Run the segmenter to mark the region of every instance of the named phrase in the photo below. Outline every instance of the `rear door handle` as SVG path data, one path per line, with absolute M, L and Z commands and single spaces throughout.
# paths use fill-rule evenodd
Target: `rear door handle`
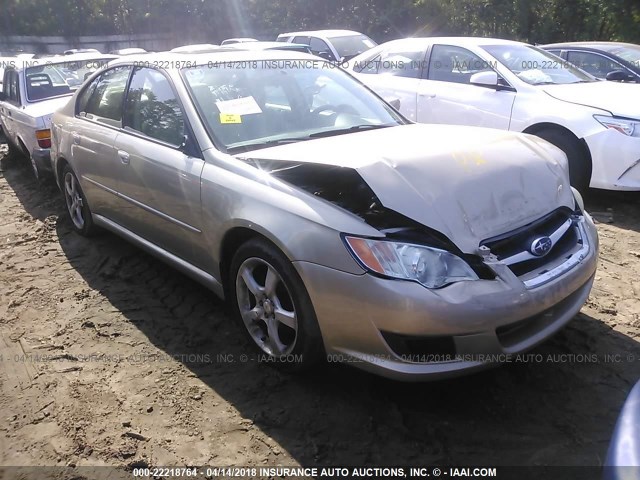
M 436 96 L 436 94 L 434 93 L 419 93 L 420 97 L 429 99 L 431 98 L 435 98 Z
M 73 143 L 77 145 L 80 145 L 81 141 L 81 137 L 77 133 L 73 133 L 72 135 Z
M 128 165 L 130 162 L 130 155 L 126 152 L 122 150 L 118 150 L 118 156 L 123 164 Z

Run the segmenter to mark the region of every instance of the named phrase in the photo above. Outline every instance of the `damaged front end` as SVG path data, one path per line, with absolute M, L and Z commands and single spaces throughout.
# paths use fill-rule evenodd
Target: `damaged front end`
M 496 275 L 483 261 L 480 256 L 464 253 L 442 233 L 384 206 L 372 189 L 355 169 L 335 165 L 277 160 L 243 159 L 246 163 L 288 184 L 307 192 L 357 216 L 386 236 L 385 240 L 342 235 L 345 244 L 358 263 L 371 273 L 382 277 L 413 280 L 430 288 L 438 288 L 459 280 L 494 279 Z M 426 267 L 435 264 L 439 265 L 437 269 Z M 427 269 L 431 273 L 427 279 Z

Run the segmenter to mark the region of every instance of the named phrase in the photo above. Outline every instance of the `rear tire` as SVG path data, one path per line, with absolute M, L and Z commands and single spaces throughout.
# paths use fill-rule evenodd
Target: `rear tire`
M 16 158 L 24 157 L 25 155 L 22 149 L 17 146 L 7 137 L 8 151 L 9 157 L 13 159 Z
M 296 372 L 307 370 L 320 362 L 324 355 L 324 350 L 321 335 L 312 303 L 300 277 L 290 261 L 273 245 L 262 239 L 252 239 L 240 247 L 235 254 L 231 264 L 228 281 L 230 295 L 229 300 L 234 316 L 246 332 L 257 351 L 267 359 L 268 363 L 282 370 Z
M 28 157 L 30 163 L 31 169 L 32 172 L 36 180 L 36 181 L 40 182 L 44 180 L 46 176 L 46 175 L 38 165 L 34 158 L 30 155 Z
M 557 129 L 547 128 L 540 131 L 534 134 L 559 148 L 566 154 L 568 161 L 570 180 L 572 186 L 582 193 L 586 193 L 588 189 L 591 180 L 592 168 L 591 162 L 584 150 L 578 139 L 570 137 L 568 134 Z
M 62 169 L 62 190 L 73 230 L 83 236 L 91 236 L 96 233 L 97 228 L 94 224 L 89 206 L 83 191 L 75 174 L 68 164 Z

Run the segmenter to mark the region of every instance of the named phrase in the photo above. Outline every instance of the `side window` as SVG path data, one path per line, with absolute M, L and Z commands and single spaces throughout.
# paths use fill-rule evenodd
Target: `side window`
M 330 60 L 335 60 L 334 56 L 331 52 L 329 47 L 325 41 L 316 37 L 311 37 L 309 42 L 309 46 L 312 53 L 319 56 L 322 54 L 329 57 Z
M 86 102 L 85 109 L 86 117 L 116 127 L 120 127 L 122 123 L 122 113 L 124 94 L 129 76 L 131 67 L 125 66 L 115 68 L 107 71 L 101 75 L 96 79 L 96 84 Z
M 559 49 L 555 49 L 553 50 L 547 50 L 548 52 L 553 54 L 559 57 L 561 56 L 561 52 L 563 52 Z
M 102 77 L 98 77 L 85 87 L 79 95 L 77 100 L 76 107 L 76 115 L 86 116 L 86 109 L 89 99 L 95 90 L 97 85 Z
M 295 37 L 294 37 L 292 42 L 290 43 L 296 43 L 301 44 L 310 45 L 310 37 L 306 36 L 297 36 Z
M 16 97 L 16 75 L 14 71 L 8 71 L 6 74 L 6 89 L 7 97 L 10 102 L 15 103 Z
M 588 52 L 576 51 L 569 51 L 566 59 L 571 63 L 575 65 L 598 78 L 605 78 L 608 73 L 615 70 L 626 70 L 626 68 L 611 60 L 601 55 Z
M 4 73 L 2 74 L 2 78 L 0 81 L 0 91 L 3 91 L 7 96 L 8 98 L 9 92 L 9 85 L 10 71 L 6 71 L 2 72 L 2 68 L 0 66 L 0 73 Z
M 12 85 L 13 83 L 12 94 L 12 99 L 15 103 L 16 105 L 20 105 L 21 103 L 20 86 L 20 81 L 19 83 L 20 76 L 18 72 L 14 71 L 13 74 Z
M 4 84 L 4 90 L 7 96 L 7 101 L 14 104 L 19 105 L 20 103 L 20 96 L 18 83 L 19 75 L 15 70 L 10 70 L 5 73 Z
M 163 74 L 156 70 L 148 68 L 135 69 L 127 96 L 125 111 L 125 127 L 134 130 L 154 139 L 176 146 L 180 145 L 183 141 L 185 131 L 184 120 L 181 108 L 170 82 Z
M 388 50 L 382 54 L 379 60 L 379 65 L 377 73 L 410 78 L 420 78 L 425 56 L 425 52 L 421 47 L 418 49 L 401 49 L 393 48 Z
M 446 45 L 434 45 L 432 51 L 429 63 L 428 79 L 438 81 L 442 81 L 456 83 L 469 84 L 471 76 L 476 73 L 493 69 L 490 64 L 467 49 L 459 47 Z

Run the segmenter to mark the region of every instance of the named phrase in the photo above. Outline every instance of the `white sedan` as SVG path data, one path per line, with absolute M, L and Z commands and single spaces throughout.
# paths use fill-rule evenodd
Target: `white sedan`
M 558 57 L 528 44 L 504 40 L 480 38 L 433 38 L 403 39 L 389 42 L 368 51 L 349 62 L 348 69 L 362 81 L 386 99 L 395 98 L 400 100 L 400 111 L 410 119 L 417 122 L 474 125 L 534 134 L 547 140 L 562 149 L 567 154 L 572 184 L 581 190 L 590 187 L 614 190 L 640 190 L 640 89 L 638 85 L 601 82 Z

